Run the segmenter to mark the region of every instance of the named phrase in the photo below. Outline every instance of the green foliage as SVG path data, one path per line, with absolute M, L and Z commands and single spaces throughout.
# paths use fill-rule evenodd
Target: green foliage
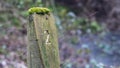
M 29 8 L 29 7 L 33 7 L 38 6 L 40 7 L 44 5 L 42 4 L 41 0 L 6 0 L 6 2 L 10 3 L 8 4 L 13 4 L 14 7 L 21 10 L 25 10 Z
M 36 0 L 36 2 L 35 6 L 43 6 L 42 1 L 40 0 Z
M 88 23 L 87 19 L 83 18 L 82 18 L 75 20 L 75 22 L 73 24 L 74 28 L 82 30 L 84 33 L 88 27 Z
M 80 18 L 78 19 L 74 22 L 75 27 L 76 26 L 79 25 L 86 26 L 88 21 L 88 20 L 84 18 Z
M 92 23 L 91 21 L 90 28 L 93 33 L 94 33 L 101 30 L 101 28 L 99 24 L 95 21 L 93 21 Z
M 19 19 L 18 19 L 15 17 L 13 17 L 11 24 L 15 26 L 20 26 L 20 22 Z
M 26 18 L 29 14 L 27 11 L 21 11 L 20 14 L 24 17 Z
M 72 30 L 79 30 L 83 33 L 81 34 L 90 33 L 97 33 L 101 31 L 102 31 L 102 26 L 95 20 L 91 21 L 87 18 L 81 17 L 77 17 L 77 15 L 75 15 L 75 13 L 71 11 L 68 11 L 70 10 L 66 7 L 58 5 L 57 8 L 58 6 L 57 10 L 60 12 L 58 14 L 61 20 L 62 30 L 63 28 L 63 30 L 68 32 Z
M 58 10 L 59 13 L 58 14 L 61 18 L 61 19 L 66 17 L 67 11 L 68 13 L 68 8 L 67 8 L 64 6 L 58 6 L 57 10 Z
M 36 13 L 39 14 L 48 14 L 50 11 L 51 10 L 47 8 L 37 7 L 33 7 L 29 9 L 28 12 L 30 14 Z
M 6 22 L 7 18 L 7 15 L 3 13 L 0 13 L 0 22 Z
M 20 26 L 20 20 L 11 14 L 9 13 L 2 13 L 2 16 L 0 13 L 0 20 L 1 18 L 0 22 L 5 22 L 1 24 L 4 25 L 1 27 L 9 28 L 7 27 L 16 26 Z M 9 24 L 8 22 L 9 20 Z
M 83 18 L 80 18 L 76 19 L 73 23 L 73 27 L 71 27 L 75 29 L 79 29 L 84 33 L 90 33 L 88 32 L 92 33 L 96 33 L 102 30 L 102 28 L 98 23 L 97 21 L 90 21 L 87 19 Z

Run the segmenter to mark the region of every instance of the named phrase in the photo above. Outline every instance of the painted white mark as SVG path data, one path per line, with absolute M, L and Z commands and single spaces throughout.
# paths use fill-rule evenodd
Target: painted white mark
M 45 44 L 49 45 L 48 44 L 50 45 L 51 44 L 49 40 L 50 39 L 50 35 L 47 29 L 46 31 L 45 29 L 44 34 L 48 33 L 47 34 L 47 37 L 45 43 Z

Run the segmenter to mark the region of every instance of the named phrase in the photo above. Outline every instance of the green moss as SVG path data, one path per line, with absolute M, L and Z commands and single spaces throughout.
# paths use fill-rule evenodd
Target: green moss
M 50 10 L 51 9 L 40 7 L 33 7 L 29 9 L 28 12 L 30 14 L 36 13 L 39 14 L 43 14 L 44 15 L 45 14 L 49 14 Z

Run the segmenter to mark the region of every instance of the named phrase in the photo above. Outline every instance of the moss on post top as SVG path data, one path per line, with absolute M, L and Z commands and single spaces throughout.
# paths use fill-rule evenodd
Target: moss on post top
M 33 14 L 34 13 L 44 15 L 45 14 L 49 14 L 50 13 L 50 9 L 41 7 L 33 7 L 29 9 L 28 12 L 29 14 Z

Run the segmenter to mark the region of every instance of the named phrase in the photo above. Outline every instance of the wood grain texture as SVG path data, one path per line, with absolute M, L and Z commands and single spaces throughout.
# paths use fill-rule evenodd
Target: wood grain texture
M 49 14 L 44 15 L 34 14 L 36 13 L 32 14 L 29 18 L 30 18 L 29 20 L 30 22 L 28 24 L 28 30 L 27 28 L 28 34 L 28 47 L 27 45 L 28 53 L 28 60 L 27 58 L 28 62 L 27 60 L 28 64 L 28 68 L 60 68 L 59 53 L 58 48 L 58 44 L 56 28 L 54 22 L 54 18 L 52 14 L 48 15 Z

